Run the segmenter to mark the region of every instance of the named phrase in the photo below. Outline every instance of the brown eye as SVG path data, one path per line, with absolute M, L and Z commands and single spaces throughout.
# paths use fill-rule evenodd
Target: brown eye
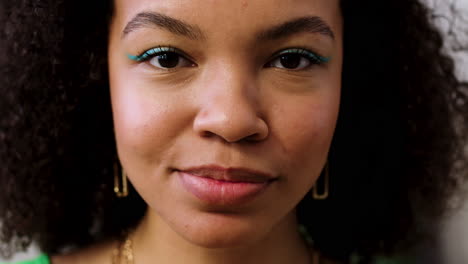
M 281 55 L 274 60 L 269 64 L 270 67 L 274 67 L 293 70 L 298 70 L 306 68 L 312 64 L 310 60 L 299 54 L 283 54 L 285 55 Z
M 295 54 L 291 54 L 287 55 L 283 55 L 279 58 L 280 60 L 281 65 L 288 69 L 294 69 L 300 66 L 301 66 L 301 62 L 307 65 L 307 62 L 304 63 L 304 62 L 300 60 L 305 59 L 300 56 L 301 55 Z
M 329 62 L 330 58 L 324 57 L 317 54 L 311 51 L 305 49 L 299 48 L 290 48 L 292 49 L 287 49 L 280 52 L 265 66 L 268 67 L 273 67 L 282 69 L 293 70 L 302 70 L 314 65 L 320 65 Z
M 172 69 L 178 67 L 188 67 L 193 66 L 193 63 L 187 59 L 177 53 L 173 52 L 161 52 L 163 53 L 155 54 L 149 61 L 150 64 L 155 67 L 165 69 Z

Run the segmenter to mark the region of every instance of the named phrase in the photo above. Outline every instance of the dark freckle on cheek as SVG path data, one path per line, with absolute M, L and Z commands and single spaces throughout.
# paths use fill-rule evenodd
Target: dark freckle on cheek
M 248 7 L 248 2 L 249 1 L 245 0 L 243 1 L 242 2 L 242 8 L 244 9 Z

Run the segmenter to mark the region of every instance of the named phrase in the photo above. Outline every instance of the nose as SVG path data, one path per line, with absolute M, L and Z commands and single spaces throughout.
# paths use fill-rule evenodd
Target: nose
M 198 135 L 205 137 L 218 137 L 227 142 L 231 143 L 243 141 L 253 142 L 263 140 L 267 138 L 269 133 L 269 128 L 266 120 L 262 117 L 262 113 L 259 101 L 258 90 L 253 81 L 248 81 L 244 74 L 237 74 L 231 71 L 225 71 L 221 74 L 209 74 L 216 77 L 208 78 L 202 85 L 204 91 L 200 97 L 200 107 L 193 124 L 193 128 Z

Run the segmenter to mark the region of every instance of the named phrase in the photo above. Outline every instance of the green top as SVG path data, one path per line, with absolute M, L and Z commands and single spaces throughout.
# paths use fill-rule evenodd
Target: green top
M 46 254 L 42 254 L 36 258 L 32 260 L 22 261 L 12 263 L 0 262 L 0 264 L 50 264 L 50 262 L 49 258 Z

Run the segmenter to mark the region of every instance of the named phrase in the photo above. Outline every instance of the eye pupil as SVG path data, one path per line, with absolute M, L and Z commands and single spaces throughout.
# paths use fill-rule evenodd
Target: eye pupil
M 165 68 L 173 68 L 177 66 L 179 62 L 179 55 L 175 53 L 171 53 L 167 52 L 168 53 L 163 53 L 157 56 L 158 61 L 161 66 Z
M 302 57 L 298 54 L 285 54 L 287 55 L 283 55 L 279 58 L 282 65 L 284 67 L 288 69 L 294 69 L 298 67 L 300 65 Z

